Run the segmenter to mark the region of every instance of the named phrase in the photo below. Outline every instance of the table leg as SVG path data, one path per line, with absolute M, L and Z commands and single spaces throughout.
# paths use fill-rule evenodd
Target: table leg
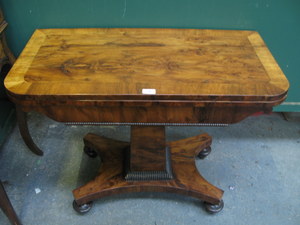
M 21 225 L 21 223 L 18 218 L 14 210 L 6 193 L 3 186 L 1 180 L 0 183 L 0 206 L 2 210 L 6 215 L 10 221 L 12 225 Z
M 201 176 L 196 167 L 195 162 L 195 156 L 197 156 L 211 146 L 211 136 L 204 134 L 182 140 L 165 143 L 170 155 L 171 172 L 167 170 L 168 164 L 166 160 L 167 154 L 164 158 L 160 151 L 155 151 L 155 147 L 163 151 L 162 144 L 160 144 L 162 139 L 159 134 L 165 135 L 159 127 L 132 127 L 132 135 L 140 136 L 139 138 L 131 137 L 131 143 L 118 141 L 93 134 L 87 134 L 84 138 L 85 148 L 96 151 L 100 155 L 102 162 L 99 173 L 96 178 L 85 185 L 74 190 L 73 193 L 75 199 L 73 205 L 75 210 L 84 214 L 91 205 L 90 202 L 96 199 L 116 194 L 132 192 L 168 192 L 191 196 L 204 201 L 206 209 L 212 213 L 219 212 L 223 207 L 223 203 L 222 199 L 223 191 L 209 183 Z M 138 174 L 137 179 L 134 181 L 134 175 L 127 179 L 129 173 Z M 156 163 L 157 159 L 162 159 L 161 163 Z M 147 149 L 144 143 L 151 144 Z M 131 156 L 128 163 L 128 154 Z M 156 143 L 151 145 L 155 139 Z M 136 155 L 139 151 L 141 155 Z M 146 137 L 150 139 L 147 142 Z
M 25 143 L 30 150 L 35 154 L 41 156 L 43 155 L 43 151 L 39 149 L 35 143 L 34 142 L 29 132 L 28 127 L 26 113 L 22 111 L 22 109 L 18 106 L 16 106 L 16 111 L 18 124 L 20 132 L 21 135 Z

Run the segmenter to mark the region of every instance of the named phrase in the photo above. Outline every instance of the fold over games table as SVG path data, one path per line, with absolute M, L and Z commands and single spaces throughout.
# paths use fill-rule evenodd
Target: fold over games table
M 29 148 L 38 155 L 44 154 L 34 143 L 28 131 L 25 112 L 37 111 L 57 121 L 70 124 L 114 125 L 131 125 L 131 142 L 115 140 L 89 133 L 84 138 L 85 152 L 92 157 L 101 156 L 102 162 L 98 177 L 73 191 L 74 199 L 73 206 L 76 211 L 84 213 L 90 209 L 92 201 L 99 198 L 120 193 L 149 191 L 158 192 L 169 192 L 193 196 L 203 201 L 208 212 L 219 212 L 223 207 L 222 195 L 223 191 L 209 183 L 198 172 L 195 165 L 195 157 L 205 158 L 209 153 L 212 140 L 208 134 L 203 134 L 178 141 L 166 142 L 165 135 L 165 126 L 174 125 L 224 125 L 238 122 L 255 112 L 270 112 L 273 106 L 280 104 L 286 97 L 289 83 L 258 33 L 253 31 L 178 29 L 126 29 L 113 28 L 109 29 L 44 29 L 36 30 L 5 80 L 5 84 L 10 99 L 16 104 L 19 125 L 22 137 Z

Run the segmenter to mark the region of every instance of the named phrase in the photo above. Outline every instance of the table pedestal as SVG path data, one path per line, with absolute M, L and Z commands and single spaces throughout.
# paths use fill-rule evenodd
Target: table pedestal
M 98 176 L 93 180 L 73 191 L 74 199 L 73 206 L 76 211 L 82 213 L 89 211 L 93 200 L 103 197 L 121 193 L 136 192 L 168 192 L 186 195 L 194 197 L 204 201 L 207 211 L 213 213 L 221 211 L 223 207 L 223 203 L 222 199 L 223 191 L 209 183 L 199 174 L 195 164 L 195 155 L 204 158 L 210 152 L 211 138 L 208 134 L 204 134 L 176 141 L 168 142 L 165 141 L 165 126 L 131 126 L 131 143 L 107 138 L 90 133 L 84 137 L 85 151 L 89 156 L 93 157 L 100 156 L 102 161 Z

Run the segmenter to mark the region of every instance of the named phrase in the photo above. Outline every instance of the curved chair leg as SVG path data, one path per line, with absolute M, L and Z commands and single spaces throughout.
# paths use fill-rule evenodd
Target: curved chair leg
M 1 201 L 0 202 L 0 206 L 2 210 L 6 215 L 12 224 L 17 225 L 21 225 L 21 223 L 18 218 L 14 210 L 6 193 L 3 186 L 1 180 L 0 182 L 0 197 Z
M 25 143 L 30 150 L 35 154 L 41 156 L 43 155 L 43 151 L 37 147 L 37 146 L 32 139 L 29 132 L 27 123 L 26 114 L 27 113 L 23 112 L 19 106 L 16 106 L 16 111 L 18 124 L 20 132 L 21 135 Z

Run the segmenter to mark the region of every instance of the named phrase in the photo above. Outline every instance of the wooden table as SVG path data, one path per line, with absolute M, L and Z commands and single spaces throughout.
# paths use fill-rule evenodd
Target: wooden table
M 220 211 L 223 207 L 222 195 L 223 191 L 209 183 L 199 174 L 195 166 L 195 155 L 204 158 L 210 153 L 211 137 L 206 134 L 171 142 L 165 141 L 165 125 L 224 125 L 238 122 L 255 112 L 270 112 L 273 106 L 280 104 L 286 97 L 289 85 L 287 80 L 258 33 L 253 31 L 206 30 L 185 29 L 114 29 L 52 29 L 36 30 L 5 80 L 5 85 L 10 98 L 17 106 L 20 131 L 26 143 L 33 152 L 42 156 L 42 151 L 33 143 L 27 128 L 25 113 L 33 110 L 44 114 L 57 121 L 70 124 L 121 125 L 131 125 L 131 142 L 125 142 L 89 134 L 84 137 L 85 151 L 92 158 L 99 154 L 103 162 L 97 177 L 85 185 L 74 190 L 74 209 L 83 213 L 90 209 L 92 200 L 119 193 L 147 191 L 170 192 L 192 196 L 204 200 L 206 209 L 212 213 Z

